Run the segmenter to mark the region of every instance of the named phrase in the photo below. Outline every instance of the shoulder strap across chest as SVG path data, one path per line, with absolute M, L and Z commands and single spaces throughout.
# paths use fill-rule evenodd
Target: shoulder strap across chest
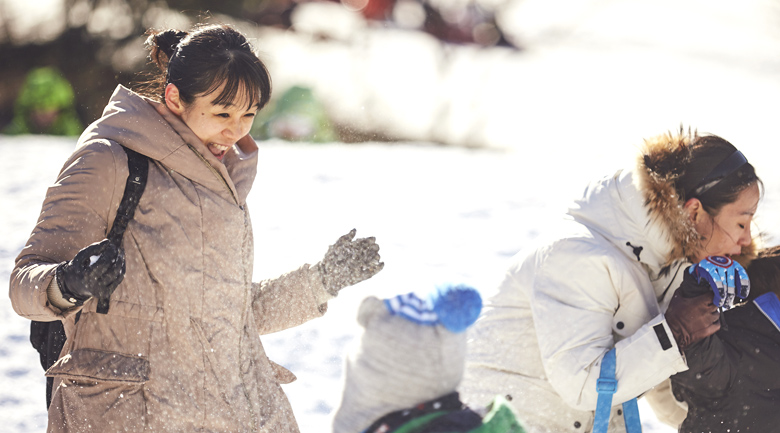
M 123 146 L 128 156 L 128 166 L 129 172 L 123 196 L 117 211 L 116 217 L 107 238 L 112 242 L 121 245 L 124 233 L 130 220 L 132 219 L 137 205 L 142 195 L 146 185 L 148 173 L 148 158 L 130 149 Z

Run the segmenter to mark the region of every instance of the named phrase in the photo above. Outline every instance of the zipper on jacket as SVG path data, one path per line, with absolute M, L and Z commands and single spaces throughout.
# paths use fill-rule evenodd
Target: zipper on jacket
M 230 193 L 233 198 L 235 203 L 238 205 L 238 198 L 230 187 L 228 183 L 219 171 L 214 168 L 205 158 L 201 153 L 196 150 L 193 146 L 187 143 L 187 145 L 201 160 L 212 172 L 217 178 L 221 180 L 223 184 L 227 189 Z
M 662 302 L 675 280 L 680 270 L 686 262 L 679 262 L 677 266 L 677 268 L 674 274 L 669 283 L 658 299 L 658 302 Z

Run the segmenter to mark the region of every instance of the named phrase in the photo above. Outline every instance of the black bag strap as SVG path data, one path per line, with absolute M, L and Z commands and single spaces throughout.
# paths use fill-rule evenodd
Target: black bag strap
M 111 243 L 121 247 L 123 241 L 123 237 L 129 222 L 133 217 L 138 203 L 144 191 L 146 185 L 148 174 L 148 166 L 149 162 L 147 157 L 129 148 L 121 146 L 127 152 L 129 173 L 126 183 L 124 193 L 111 229 L 107 237 Z M 109 311 L 109 298 L 99 298 L 96 310 L 98 313 L 105 314 Z
M 112 227 L 107 237 L 109 241 L 118 245 L 122 244 L 123 236 L 129 222 L 133 218 L 136 207 L 142 195 L 146 185 L 148 173 L 148 158 L 145 156 L 133 150 L 122 146 L 127 153 L 129 174 L 127 179 L 124 193 L 121 201 Z

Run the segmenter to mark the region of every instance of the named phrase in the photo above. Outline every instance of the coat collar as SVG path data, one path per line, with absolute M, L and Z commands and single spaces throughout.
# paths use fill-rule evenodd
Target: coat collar
M 657 274 L 668 264 L 676 243 L 669 226 L 673 221 L 655 218 L 645 203 L 645 197 L 637 181 L 638 176 L 635 170 L 620 170 L 613 175 L 591 183 L 586 189 L 583 197 L 575 202 L 568 212 L 576 221 L 605 238 L 629 258 L 640 262 L 650 267 Z
M 116 89 L 104 111 L 102 117 L 88 127 L 79 139 L 79 146 L 93 139 L 109 139 L 158 161 L 166 167 L 238 203 L 242 203 L 245 198 L 240 198 L 224 164 L 211 154 L 205 145 L 188 126 L 170 111 L 165 105 L 139 95 L 120 85 Z

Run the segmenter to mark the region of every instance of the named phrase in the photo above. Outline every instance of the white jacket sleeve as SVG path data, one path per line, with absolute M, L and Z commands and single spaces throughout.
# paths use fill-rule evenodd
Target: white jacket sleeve
M 598 395 L 596 383 L 600 375 L 601 360 L 605 353 L 615 346 L 617 390 L 613 398 L 613 406 L 640 395 L 679 371 L 684 371 L 687 367 L 662 314 L 646 272 L 619 252 L 585 239 L 566 239 L 536 252 L 535 259 L 525 264 L 534 267 L 530 290 L 530 300 L 544 368 L 552 386 L 568 405 L 580 410 L 595 410 Z

